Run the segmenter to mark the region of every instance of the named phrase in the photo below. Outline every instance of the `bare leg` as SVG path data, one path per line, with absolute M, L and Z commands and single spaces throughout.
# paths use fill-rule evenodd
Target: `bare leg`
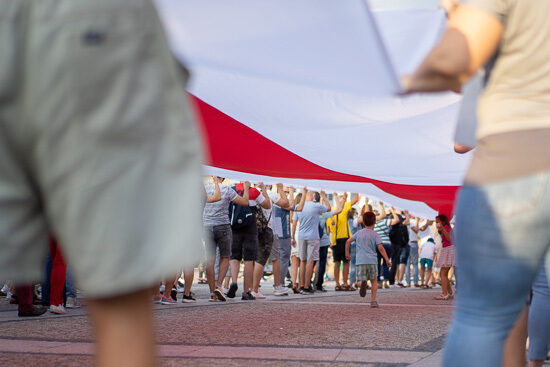
M 302 260 L 301 259 L 300 265 L 299 280 L 299 284 L 300 288 L 304 287 L 306 277 L 306 273 L 307 269 L 306 270 L 307 262 L 308 261 Z
M 278 260 L 272 260 L 273 273 L 275 286 L 278 287 L 281 285 L 280 282 L 280 277 L 281 279 L 280 272 L 281 274 L 280 261 Z
M 338 286 L 340 285 L 340 262 L 336 262 L 335 260 L 334 265 L 334 279 L 337 287 Z
M 447 267 L 442 267 L 440 271 L 441 276 L 442 292 L 442 296 L 451 295 L 451 293 L 449 293 L 449 285 L 448 274 L 449 268 Z
M 298 276 L 298 272 L 300 263 L 300 259 L 298 257 L 294 256 L 292 256 L 291 273 L 291 280 L 293 287 L 296 287 L 297 283 L 296 281 Z
M 430 283 L 430 281 L 432 277 L 432 270 L 430 267 L 427 271 L 426 279 L 426 283 L 424 284 L 429 285 Z
M 244 287 L 243 292 L 248 292 L 251 290 L 252 286 L 253 279 L 254 263 L 253 261 L 245 261 L 244 264 Z
M 227 277 L 227 275 L 224 280 L 224 288 L 227 289 L 229 288 L 229 284 L 231 279 L 231 277 Z
M 232 282 L 237 283 L 240 265 L 240 261 L 238 260 L 232 259 L 230 262 L 231 272 L 231 276 Z
M 376 299 L 378 284 L 377 279 L 371 279 L 371 302 L 376 301 Z
M 216 285 L 221 287 L 223 281 L 227 273 L 227 272 L 229 265 L 229 258 L 227 257 L 222 257 L 220 258 L 219 269 L 218 278 L 216 284 Z
M 527 335 L 528 313 L 528 307 L 525 306 L 509 334 L 504 347 L 502 367 L 507 367 L 526 366 L 526 347 Z
M 193 283 L 194 277 L 194 268 L 191 267 L 190 269 L 184 270 L 184 280 L 185 284 L 184 285 L 184 295 L 189 296 L 190 296 L 191 288 Z
M 177 284 L 177 280 L 179 277 L 179 275 L 174 276 L 176 277 L 170 278 L 165 282 L 164 298 L 165 297 L 170 298 L 172 289 L 172 287 L 176 285 Z
M 314 261 L 310 260 L 308 260 L 305 265 L 305 269 L 306 269 L 305 273 L 305 277 L 304 288 L 310 288 L 311 286 L 311 280 L 313 273 Z
M 350 267 L 350 262 L 344 262 L 343 265 L 343 276 L 342 283 L 345 285 L 349 284 L 348 283 Z
M 154 341 L 153 332 L 152 309 L 150 298 L 150 289 L 114 297 L 101 299 L 89 299 L 87 303 L 92 323 L 95 329 L 96 341 L 96 365 L 100 367 L 109 366 L 122 366 L 147 367 L 155 365 Z
M 260 282 L 263 275 L 264 267 L 264 266 L 259 263 L 255 262 L 254 263 L 253 274 L 253 278 L 252 291 L 257 293 L 258 291 Z
M 213 293 L 215 289 L 215 282 L 216 284 L 215 275 L 215 259 L 208 260 L 208 261 L 206 265 L 206 276 L 210 291 L 210 293 Z
M 399 283 L 402 283 L 405 271 L 406 265 L 407 264 L 399 264 L 398 273 L 396 274 L 398 274 L 397 278 Z
M 420 276 L 420 284 L 422 285 L 426 284 L 424 282 L 425 268 L 426 267 L 422 266 L 421 265 L 419 274 Z

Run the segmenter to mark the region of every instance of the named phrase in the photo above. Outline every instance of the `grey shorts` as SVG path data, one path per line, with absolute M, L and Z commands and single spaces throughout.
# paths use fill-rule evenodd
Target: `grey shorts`
M 299 240 L 300 244 L 299 243 L 300 251 L 300 255 L 299 257 L 301 261 L 315 261 L 319 260 L 319 256 L 320 240 Z
M 187 100 L 185 89 L 186 74 L 172 56 L 154 6 L 149 0 L 0 0 L 0 199 L 0 279 L 11 279 L 20 283 L 29 283 L 41 279 L 49 232 L 59 239 L 63 254 L 74 272 L 77 285 L 92 298 L 107 297 L 148 287 L 168 275 L 174 275 L 184 266 L 196 265 L 201 258 L 202 198 L 200 139 Z
M 273 261 L 280 260 L 280 246 L 279 239 L 277 235 L 274 235 L 273 238 L 273 243 L 271 251 L 270 260 Z
M 219 256 L 222 257 L 229 258 L 231 254 L 232 234 L 232 230 L 229 224 L 210 227 L 205 227 L 205 231 L 209 237 L 209 241 L 206 242 L 211 246 L 211 251 L 208 251 L 208 259 L 213 260 L 216 256 L 216 249 L 219 248 Z

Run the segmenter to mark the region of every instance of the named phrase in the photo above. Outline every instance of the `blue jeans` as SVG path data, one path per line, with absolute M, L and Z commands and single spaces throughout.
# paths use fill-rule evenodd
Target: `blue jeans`
M 508 333 L 523 308 L 533 280 L 544 259 L 549 263 L 550 227 L 550 171 L 521 178 L 477 187 L 469 186 L 463 187 L 458 197 L 454 237 L 460 283 L 453 322 L 447 337 L 443 359 L 443 367 L 459 366 L 501 366 L 503 346 Z
M 349 283 L 350 284 L 354 284 L 356 281 L 356 243 L 352 242 L 350 246 L 350 254 L 351 258 L 350 262 Z
M 411 242 L 409 243 L 410 249 L 409 257 L 406 266 L 405 281 L 410 284 L 410 267 L 412 264 L 413 270 L 413 280 L 415 284 L 418 283 L 419 279 L 418 275 L 419 273 L 418 263 L 419 263 L 418 243 Z
M 389 280 L 390 274 L 390 269 L 387 265 L 387 264 L 382 255 L 377 249 L 378 269 L 378 276 L 379 280 Z M 389 259 L 391 259 L 392 255 L 392 248 L 391 244 L 383 244 L 383 246 Z
M 52 266 L 52 259 L 50 254 L 48 250 L 44 267 L 44 277 L 42 281 L 41 288 L 41 301 L 43 305 L 50 306 L 50 282 Z
M 328 254 L 328 250 L 329 246 L 323 246 L 325 247 L 320 247 L 319 252 L 319 260 L 317 264 L 316 271 L 317 271 L 316 278 L 316 289 L 321 289 L 323 285 L 325 273 L 326 273 L 326 266 Z
M 74 278 L 68 266 L 67 267 L 66 273 L 65 290 L 65 294 L 68 299 L 68 297 L 77 298 L 77 294 L 74 282 Z
M 529 308 L 528 325 L 529 341 L 528 360 L 545 360 L 550 346 L 550 306 L 549 301 L 550 297 L 550 293 L 548 281 L 544 266 L 540 270 L 533 284 L 532 290 L 533 294 L 532 300 Z

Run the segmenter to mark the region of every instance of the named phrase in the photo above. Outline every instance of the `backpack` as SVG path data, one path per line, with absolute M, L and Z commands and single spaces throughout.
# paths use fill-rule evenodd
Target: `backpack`
M 407 227 L 400 222 L 400 223 L 391 226 L 389 232 L 389 236 L 391 243 L 395 245 L 399 245 L 401 247 L 405 247 L 409 242 L 409 235 Z
M 268 228 L 268 224 L 271 218 L 272 212 L 272 210 L 267 218 L 266 216 L 265 216 L 261 206 L 259 205 L 252 209 L 255 209 L 256 213 L 256 223 L 258 231 L 258 233 L 260 233 L 264 231 Z
M 230 224 L 233 229 L 237 229 L 245 227 L 253 223 L 256 219 L 256 208 L 254 207 L 237 205 L 230 201 L 229 208 L 229 214 Z M 239 195 L 243 196 L 243 190 L 238 190 L 236 186 L 233 186 L 233 188 Z

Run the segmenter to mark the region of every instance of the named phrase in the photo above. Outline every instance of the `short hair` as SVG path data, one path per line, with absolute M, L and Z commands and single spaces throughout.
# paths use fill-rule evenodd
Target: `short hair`
M 317 192 L 315 192 L 313 197 L 313 201 L 316 202 L 320 202 L 321 197 L 319 196 L 321 195 Z
M 372 211 L 368 211 L 363 214 L 363 224 L 368 227 L 375 225 L 376 221 L 376 216 Z

